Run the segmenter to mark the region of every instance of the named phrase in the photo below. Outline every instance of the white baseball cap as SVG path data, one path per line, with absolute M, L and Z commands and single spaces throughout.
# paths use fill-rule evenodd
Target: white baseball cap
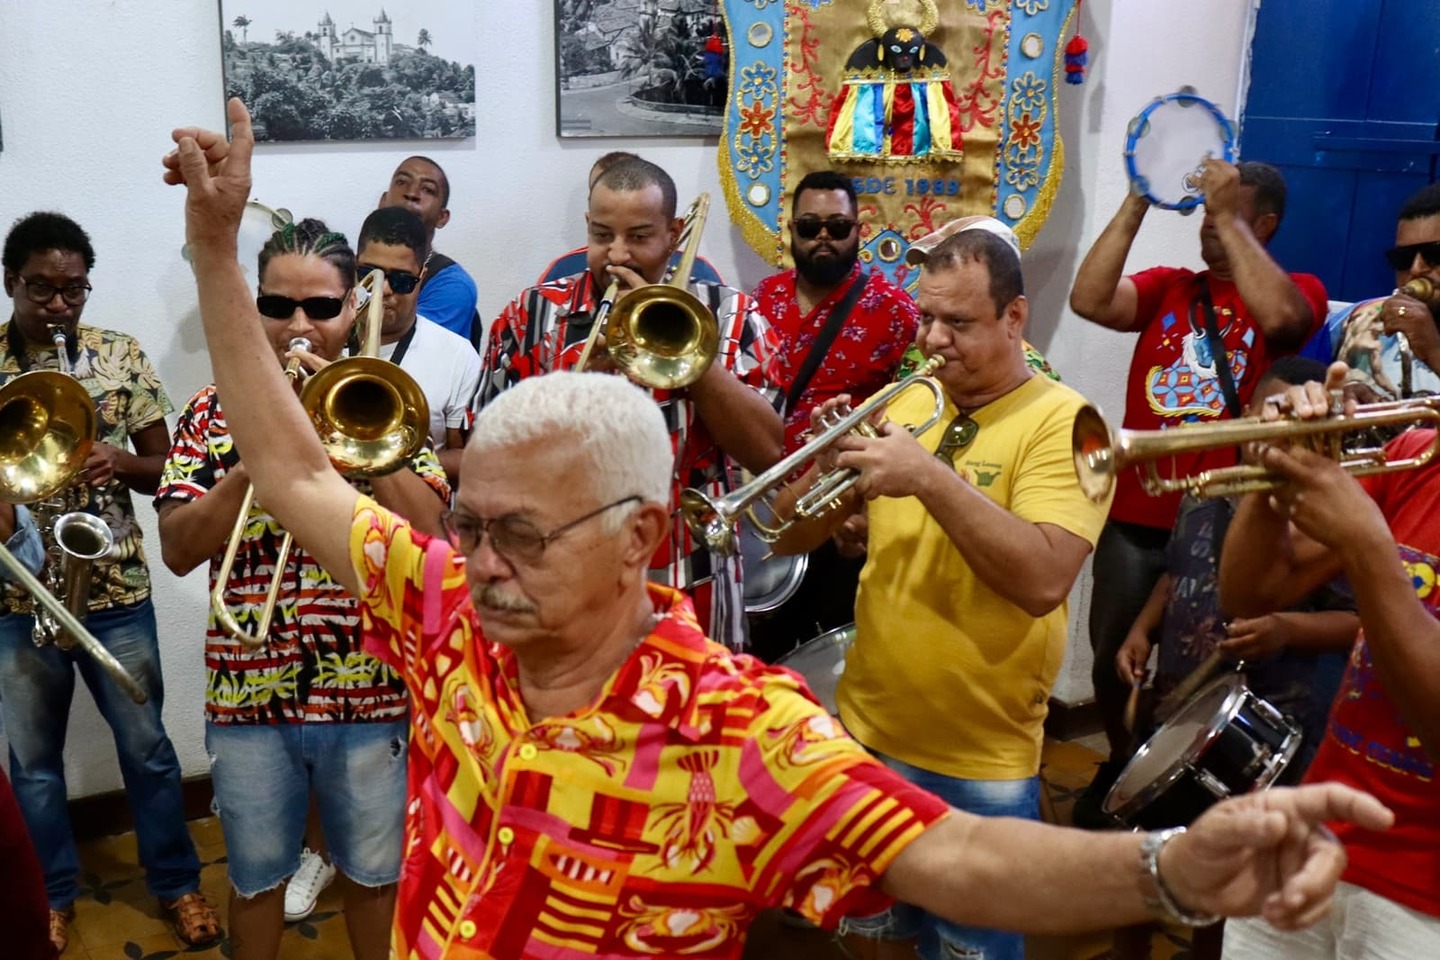
M 927 260 L 930 252 L 944 240 L 952 235 L 969 230 L 982 230 L 997 236 L 1008 244 L 1019 258 L 1021 254 L 1018 239 L 1011 228 L 994 217 L 983 215 L 972 215 L 955 220 L 914 242 L 909 247 L 905 256 L 906 263 L 912 266 L 921 265 Z

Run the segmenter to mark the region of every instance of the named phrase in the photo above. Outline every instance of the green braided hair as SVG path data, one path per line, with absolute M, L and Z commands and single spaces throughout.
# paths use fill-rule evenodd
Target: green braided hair
M 262 284 L 270 260 L 277 255 L 288 254 L 317 257 L 330 263 L 338 271 L 347 288 L 356 284 L 356 257 L 344 234 L 330 230 L 323 220 L 308 218 L 296 223 L 292 221 L 273 233 L 261 250 L 258 259 L 258 275 Z

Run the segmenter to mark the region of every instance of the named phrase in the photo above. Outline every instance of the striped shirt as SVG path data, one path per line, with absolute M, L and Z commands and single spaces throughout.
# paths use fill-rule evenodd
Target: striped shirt
M 210 615 L 205 644 L 207 721 L 228 724 L 281 724 L 308 722 L 378 722 L 404 718 L 407 709 L 404 686 L 394 672 L 362 650 L 360 613 L 356 601 L 298 543 L 293 546 L 281 582 L 278 601 L 264 647 L 251 651 L 229 636 Z M 157 510 L 166 502 L 190 503 L 206 494 L 240 461 L 212 384 L 194 395 L 181 414 L 155 499 Z M 253 632 L 274 572 L 283 530 L 258 502 L 253 505 L 227 587 L 226 601 L 242 627 Z M 450 489 L 439 461 L 427 445 L 409 466 L 446 501 Z M 209 590 L 214 590 L 221 554 L 210 559 Z M 368 493 L 368 483 L 355 480 L 356 488 Z
M 743 644 L 743 600 L 739 557 L 719 557 L 695 540 L 677 512 L 681 491 L 687 487 L 698 488 L 717 498 L 730 490 L 724 456 L 696 412 L 687 390 L 651 390 L 665 418 L 676 456 L 671 498 L 672 532 L 651 565 L 655 578 L 682 590 L 711 585 L 709 635 L 738 650 Z M 589 272 L 528 289 L 508 305 L 492 327 L 473 409 L 477 412 L 504 390 L 527 377 L 576 367 L 591 329 L 596 300 Z M 757 390 L 775 407 L 782 401 L 776 378 L 777 341 L 769 323 L 749 296 L 733 288 L 708 283 L 692 283 L 689 288 L 719 320 L 719 352 L 716 360 L 742 382 Z
M 877 881 L 907 846 L 948 813 L 947 805 L 884 768 L 847 736 L 790 672 L 729 651 L 705 638 L 684 595 L 661 585 L 648 585 L 658 622 L 605 684 L 593 705 L 571 714 L 530 722 L 520 691 L 514 654 L 479 634 L 462 560 L 444 541 L 418 534 L 395 515 L 363 497 L 357 505 L 349 541 L 367 627 L 366 648 L 402 675 L 413 696 L 404 851 L 390 950 L 400 960 L 536 957 L 555 959 L 650 957 L 739 958 L 749 924 L 761 909 L 784 906 L 828 927 L 844 916 L 876 913 L 888 904 Z

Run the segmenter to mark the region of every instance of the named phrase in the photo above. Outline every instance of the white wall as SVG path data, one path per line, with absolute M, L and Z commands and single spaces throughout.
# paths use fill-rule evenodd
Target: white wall
M 180 192 L 161 185 L 159 161 L 175 124 L 219 125 L 223 118 L 218 16 L 213 1 L 0 0 L 0 113 L 5 137 L 0 159 L 0 227 L 35 208 L 56 208 L 74 217 L 92 234 L 98 257 L 86 322 L 128 330 L 146 347 L 178 406 L 209 379 L 188 268 L 178 255 L 183 238 Z M 721 197 L 713 140 L 559 140 L 554 136 L 551 4 L 546 0 L 476 1 L 474 59 L 481 84 L 476 138 L 458 143 L 265 146 L 256 151 L 254 196 L 324 220 L 353 235 L 401 157 L 421 150 L 445 165 L 454 187 L 453 220 L 438 236 L 438 247 L 470 268 L 480 284 L 480 312 L 490 318 L 556 253 L 581 242 L 585 173 L 593 157 L 608 149 L 637 149 L 672 172 L 684 197 L 705 189 Z M 1149 97 L 1191 83 L 1233 115 L 1251 0 L 1208 0 L 1202 17 L 1194 0 L 1092 0 L 1082 9 L 1093 60 L 1087 84 L 1059 91 L 1068 166 L 1054 212 L 1025 261 L 1034 305 L 1031 335 L 1075 386 L 1118 416 L 1130 342 L 1079 321 L 1065 310 L 1066 292 L 1080 257 L 1118 205 L 1126 188 L 1119 161 L 1127 121 Z M 201 643 L 206 599 L 202 572 L 177 581 L 156 561 L 154 568 L 167 687 L 166 720 L 188 775 L 203 773 Z M 85 693 L 78 696 L 67 761 L 73 796 L 118 789 L 120 781 L 108 734 Z M 1130 265 L 1197 264 L 1196 221 L 1157 214 L 1145 227 Z M 706 233 L 704 251 L 728 277 L 748 289 L 769 270 L 717 216 Z M 1079 627 L 1057 694 L 1072 701 L 1088 694 L 1088 650 Z M 152 557 L 158 558 L 152 512 L 140 505 Z M 1082 625 L 1088 592 L 1081 584 L 1072 615 Z

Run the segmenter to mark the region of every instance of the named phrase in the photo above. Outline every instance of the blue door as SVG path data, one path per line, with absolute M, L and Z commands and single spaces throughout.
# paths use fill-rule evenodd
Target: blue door
M 1435 0 L 1264 0 L 1260 7 L 1252 49 L 1251 82 L 1243 115 L 1241 149 L 1243 158 L 1271 162 L 1283 171 L 1290 191 L 1285 220 L 1270 249 L 1286 269 L 1319 274 L 1333 300 L 1357 300 L 1390 291 L 1394 277 L 1381 255 L 1393 245 L 1396 215 L 1406 199 L 1419 188 L 1435 181 L 1440 153 L 1440 3 Z

